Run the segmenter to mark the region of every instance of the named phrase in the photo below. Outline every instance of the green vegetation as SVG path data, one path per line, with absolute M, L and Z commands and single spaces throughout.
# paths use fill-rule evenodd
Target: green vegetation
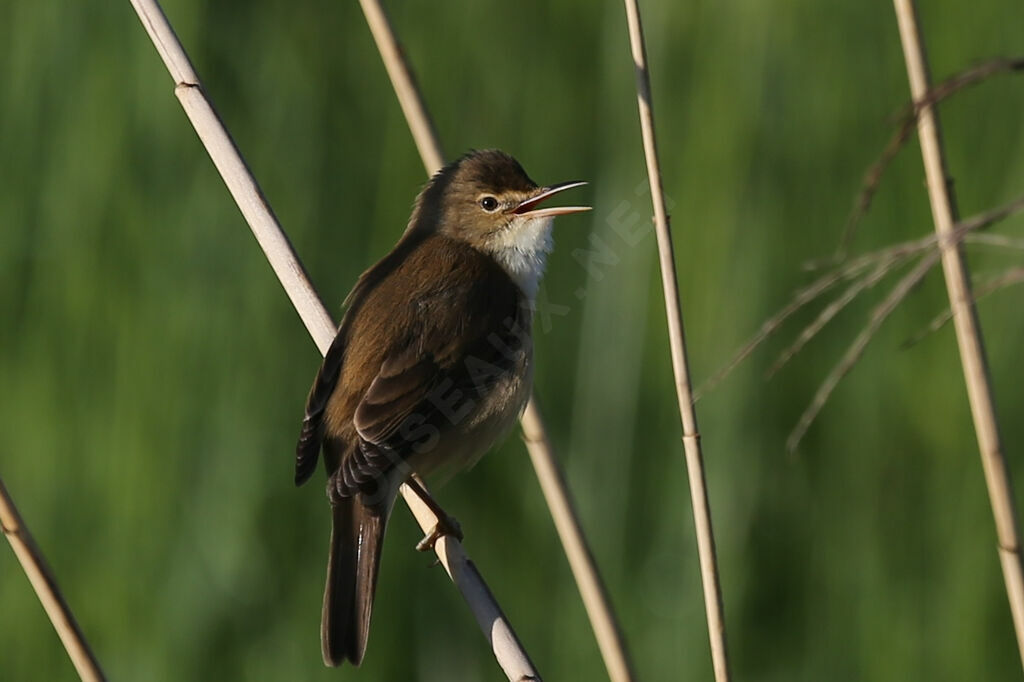
M 0 474 L 21 508 L 106 671 L 115 680 L 500 680 L 486 643 L 444 574 L 411 549 L 420 535 L 406 511 L 397 511 L 390 529 L 367 658 L 358 674 L 322 668 L 317 637 L 329 518 L 321 486 L 292 487 L 292 454 L 306 394 L 320 358 L 171 93 L 172 84 L 128 2 L 63 2 L 0 5 L 0 159 Z M 947 304 L 937 272 L 898 310 L 827 406 L 794 457 L 783 448 L 789 430 L 891 280 L 851 306 L 769 384 L 760 377 L 815 310 L 808 310 L 698 405 L 721 568 L 732 664 L 737 680 L 987 680 L 1019 677 L 1020 663 L 995 548 L 995 536 L 952 332 L 948 326 L 906 351 L 898 348 Z M 537 331 L 537 392 L 643 680 L 711 679 L 711 667 L 653 237 L 641 229 L 650 214 L 622 6 L 576 0 L 553 3 L 388 3 L 449 156 L 492 145 L 516 155 L 537 182 L 588 178 L 592 215 L 560 219 Z M 863 174 L 889 138 L 889 117 L 909 97 L 895 21 L 889 4 L 798 2 L 786 3 L 646 2 L 644 8 L 666 192 L 674 203 L 673 224 L 693 373 L 707 379 L 809 277 L 800 264 L 832 253 Z M 201 77 L 325 300 L 336 307 L 362 271 L 399 237 L 424 172 L 357 4 L 168 1 L 165 7 Z M 466 531 L 466 544 L 542 673 L 551 680 L 601 680 L 604 668 L 523 447 L 515 437 L 438 494 Z M 969 215 L 1024 194 L 1024 82 L 1003 75 L 958 95 L 939 109 L 961 212 Z M 922 2 L 922 21 L 935 77 L 944 77 L 991 56 L 1024 54 L 1018 2 Z M 74 672 L 11 552 L 0 551 L 0 681 L 73 679 Z M 1020 289 L 987 298 L 980 306 L 1011 469 L 1024 490 L 1024 384 L 1017 380 L 1024 332 Z M 914 141 L 894 162 L 853 245 L 858 252 L 927 234 L 931 226 L 919 152 Z M 970 263 L 979 275 L 998 273 L 1022 260 L 1010 251 L 972 246 Z M 616 261 L 587 267 L 578 255 L 600 239 Z M 1024 220 L 1018 216 L 997 229 L 1019 236 Z

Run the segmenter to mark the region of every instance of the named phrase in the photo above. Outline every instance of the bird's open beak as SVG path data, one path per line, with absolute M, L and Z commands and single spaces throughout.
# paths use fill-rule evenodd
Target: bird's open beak
M 565 190 L 585 185 L 585 181 L 569 181 L 545 187 L 539 189 L 538 193 L 520 203 L 512 212 L 516 215 L 533 218 L 540 217 L 551 217 L 592 210 L 587 206 L 573 206 L 542 208 L 538 209 L 535 207 L 549 198 Z

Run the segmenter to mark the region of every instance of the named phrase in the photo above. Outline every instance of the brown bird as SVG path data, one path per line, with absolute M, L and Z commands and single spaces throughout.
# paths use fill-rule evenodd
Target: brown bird
M 585 207 L 537 208 L 538 204 L 557 193 L 586 183 L 572 182 L 542 187 L 533 182 L 515 159 L 497 150 L 471 152 L 438 172 L 418 196 L 406 232 L 391 252 L 361 276 L 345 302 L 347 311 L 311 389 L 296 454 L 295 484 L 300 485 L 309 478 L 323 449 L 333 521 L 321 626 L 322 654 L 326 665 L 360 664 L 365 651 L 385 528 L 400 486 L 407 481 L 437 513 L 442 522 L 419 546 L 428 550 L 440 535 L 461 533 L 411 476 L 453 472 L 473 464 L 511 427 L 526 405 L 532 386 L 531 310 L 551 242 L 553 216 L 589 210 Z

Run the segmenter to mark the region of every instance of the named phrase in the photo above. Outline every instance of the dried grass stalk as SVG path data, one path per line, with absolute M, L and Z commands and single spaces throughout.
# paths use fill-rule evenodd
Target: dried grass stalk
M 0 526 L 34 589 L 81 679 L 85 682 L 101 682 L 106 679 L 100 668 L 99 664 L 60 591 L 57 581 L 29 532 L 2 480 L 0 480 Z
M 683 431 L 683 440 L 693 509 L 713 666 L 716 682 L 726 682 L 730 677 L 722 599 L 700 440 L 692 394 L 670 227 L 663 192 L 655 135 L 652 98 L 642 26 L 637 0 L 625 0 L 630 42 L 636 76 L 638 108 L 654 214 L 675 384 Z
M 375 0 L 360 0 L 361 6 L 404 115 L 428 175 L 432 175 L 444 165 L 444 156 L 437 133 L 411 70 L 385 11 L 381 4 Z
M 1008 269 L 974 289 L 974 301 L 976 302 L 991 294 L 1014 285 L 1024 283 L 1024 267 L 1017 266 Z M 934 317 L 924 329 L 916 334 L 901 345 L 904 349 L 917 344 L 927 336 L 938 331 L 953 318 L 953 314 L 948 308 Z
M 844 227 L 838 248 L 832 260 L 836 263 L 844 258 L 857 226 L 869 209 L 884 173 L 895 156 L 905 145 L 917 121 L 917 114 L 923 106 L 936 104 L 967 87 L 981 82 L 997 74 L 1024 70 L 1024 57 L 1012 58 L 996 58 L 970 68 L 947 79 L 929 90 L 923 97 L 909 105 L 898 116 L 899 121 L 896 129 L 879 158 L 867 170 L 862 181 L 862 186 Z
M 749 355 L 779 329 L 786 320 L 804 307 L 820 298 L 841 281 L 854 281 L 842 295 L 826 307 L 800 335 L 779 357 L 765 375 L 772 376 L 798 352 L 839 312 L 864 290 L 873 286 L 890 272 L 912 257 L 937 247 L 938 235 L 933 234 L 897 244 L 864 254 L 820 276 L 813 282 L 796 293 L 790 303 L 763 323 L 759 331 L 741 347 L 732 360 L 694 392 L 695 401 L 718 385 Z M 1024 210 L 1024 197 L 1019 197 L 1011 202 L 960 221 L 953 231 L 952 240 L 983 244 L 1003 248 L 1024 248 L 1024 241 L 1000 235 L 981 234 L 977 233 Z M 803 417 L 815 418 L 824 404 L 818 401 L 822 396 L 829 397 L 836 386 L 831 375 L 819 390 L 818 395 Z M 790 436 L 788 444 L 790 450 L 796 447 L 810 423 L 802 421 Z M 895 291 L 900 296 L 894 300 L 886 299 L 882 306 L 898 305 L 913 288 L 898 286 Z M 929 328 L 903 345 L 911 345 L 930 332 L 945 323 L 936 319 Z M 852 365 L 845 367 L 838 375 L 839 380 L 852 369 Z M 875 267 L 874 272 L 864 275 L 868 267 Z M 878 326 L 869 321 L 869 326 L 877 331 Z
M 795 341 L 782 352 L 766 373 L 766 377 L 770 378 L 783 367 L 840 312 L 847 306 L 862 292 L 874 286 L 890 272 L 904 261 L 904 255 L 880 261 L 873 271 L 866 276 L 854 281 L 840 296 L 822 310 L 814 320 L 806 327 L 802 331 Z
M 955 238 L 957 222 L 954 201 L 948 179 L 937 116 L 933 104 L 924 101 L 929 91 L 929 73 L 913 0 L 893 0 L 906 63 L 912 98 L 919 103 L 917 125 L 933 218 L 941 252 L 941 257 L 969 400 L 998 537 L 1000 559 L 1016 632 L 1019 650 L 1024 664 L 1024 567 L 1021 560 L 1019 534 L 1009 472 L 1005 461 L 982 334 L 973 300 L 969 275 L 962 248 Z
M 535 400 L 531 398 L 521 421 L 524 439 L 544 495 L 577 585 L 608 673 L 611 682 L 626 682 L 635 679 L 622 631 L 612 609 L 610 598 L 597 570 L 593 555 L 586 541 L 577 511 L 569 494 L 564 474 L 553 454 L 553 447 L 548 438 L 543 420 Z
M 787 449 L 791 452 L 795 451 L 810 425 L 814 421 L 842 378 L 846 376 L 863 354 L 865 349 L 886 319 L 937 263 L 939 256 L 938 251 L 930 251 L 922 257 L 915 268 L 901 278 L 885 299 L 875 307 L 866 327 L 861 331 L 848 348 L 844 355 L 822 383 L 811 403 L 802 415 L 787 439 Z

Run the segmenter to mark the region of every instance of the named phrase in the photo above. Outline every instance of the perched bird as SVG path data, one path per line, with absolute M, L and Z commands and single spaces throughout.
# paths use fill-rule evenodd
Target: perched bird
M 540 187 L 531 180 L 516 160 L 498 150 L 473 151 L 439 171 L 419 194 L 405 234 L 391 252 L 362 275 L 345 301 L 346 312 L 309 394 L 296 454 L 295 484 L 300 485 L 310 478 L 323 449 L 333 521 L 321 626 L 322 654 L 326 665 L 359 664 L 364 656 L 384 533 L 399 487 L 407 480 L 441 518 L 440 526 L 420 544 L 427 549 L 441 534 L 460 534 L 457 527 L 415 481 L 415 476 L 452 472 L 475 463 L 519 417 L 532 390 L 531 310 L 552 242 L 551 229 L 554 216 L 590 210 L 586 207 L 537 208 L 540 203 L 559 192 L 586 183 L 572 182 Z

